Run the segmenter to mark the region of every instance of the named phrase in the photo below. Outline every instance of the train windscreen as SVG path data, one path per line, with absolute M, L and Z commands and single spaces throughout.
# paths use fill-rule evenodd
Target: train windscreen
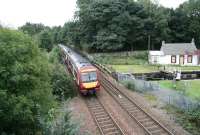
M 82 73 L 81 78 L 83 83 L 92 82 L 96 81 L 97 80 L 97 76 L 96 72 L 88 72 L 86 73 Z

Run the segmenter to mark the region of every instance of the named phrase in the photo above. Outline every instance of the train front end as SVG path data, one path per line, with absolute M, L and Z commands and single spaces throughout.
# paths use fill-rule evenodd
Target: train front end
M 85 68 L 80 71 L 80 83 L 79 88 L 81 93 L 85 95 L 89 93 L 94 94 L 98 91 L 100 90 L 100 84 L 98 74 L 99 74 L 98 70 L 94 67 L 89 67 L 91 68 Z

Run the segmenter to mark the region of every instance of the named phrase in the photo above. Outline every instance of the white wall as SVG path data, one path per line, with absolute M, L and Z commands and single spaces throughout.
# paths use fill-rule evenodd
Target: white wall
M 176 55 L 176 63 L 171 63 L 171 55 L 165 55 L 157 56 L 156 55 L 154 56 L 150 55 L 149 58 L 149 62 L 150 64 L 154 64 L 169 65 L 167 64 L 174 65 L 179 65 L 180 56 L 178 55 Z M 187 60 L 187 55 L 184 55 L 184 65 L 187 66 L 197 66 L 198 64 L 198 57 L 199 56 L 195 55 L 193 57 L 192 63 L 188 63 Z M 157 63 L 154 62 L 155 58 L 156 57 L 157 57 Z
M 184 63 L 186 63 L 183 65 L 190 66 L 197 66 L 198 64 L 198 55 L 193 55 L 192 62 L 193 63 L 188 63 L 187 61 L 187 57 L 189 56 L 185 55 L 184 59 Z

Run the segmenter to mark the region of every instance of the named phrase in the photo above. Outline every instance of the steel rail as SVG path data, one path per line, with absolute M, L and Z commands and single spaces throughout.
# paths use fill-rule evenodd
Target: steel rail
M 97 96 L 95 97 L 88 98 L 86 97 L 85 101 L 94 120 L 102 135 L 125 135 L 121 128 L 120 127 L 116 122 L 112 116 L 111 115 L 105 108 L 103 104 L 99 101 L 99 100 Z
M 132 118 L 150 135 L 152 135 L 156 134 L 161 135 L 161 133 L 168 135 L 175 135 L 172 133 L 164 126 L 159 122 L 152 116 L 143 109 L 134 101 L 133 101 L 131 97 L 123 92 L 112 83 L 105 77 L 104 73 L 101 72 L 101 78 L 102 76 L 101 83 L 101 84 L 105 89 L 119 104 L 130 116 Z M 141 122 L 143 121 L 138 119 L 139 118 L 138 115 L 143 116 L 144 116 L 144 118 L 143 120 L 148 120 L 148 123 L 152 123 L 151 125 L 147 125 L 144 123 Z M 152 126 L 153 128 L 154 126 L 155 130 L 150 130 Z M 122 98 L 124 101 L 124 102 L 121 100 Z M 136 114 L 140 113 L 139 115 Z M 135 112 L 137 112 L 137 113 L 133 113 Z M 130 106 L 127 106 L 128 105 Z M 134 109 L 134 112 L 133 111 Z M 156 131 L 158 132 L 155 132 Z

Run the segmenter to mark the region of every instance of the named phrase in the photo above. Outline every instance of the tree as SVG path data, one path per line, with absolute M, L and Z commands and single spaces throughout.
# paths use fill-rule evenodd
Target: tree
M 47 113 L 55 104 L 55 102 L 51 92 L 52 92 L 50 81 L 51 79 L 49 75 L 50 73 L 50 67 L 47 59 L 45 55 L 41 53 L 34 41 L 28 36 L 18 31 L 1 28 L 0 31 L 0 55 L 1 53 L 0 62 L 0 99 L 0 133 L 4 132 L 10 134 L 22 135 L 35 134 L 39 130 L 41 126 L 40 119 L 45 118 Z
M 53 47 L 53 43 L 52 34 L 49 30 L 46 30 L 42 31 L 40 34 L 39 32 L 38 39 L 39 43 L 39 47 L 45 49 L 49 52 L 51 51 Z
M 45 26 L 42 24 L 36 24 L 27 22 L 26 24 L 20 27 L 19 26 L 19 30 L 23 31 L 25 33 L 30 34 L 28 35 L 33 36 L 40 33 L 42 31 L 46 29 L 49 29 L 49 27 Z

